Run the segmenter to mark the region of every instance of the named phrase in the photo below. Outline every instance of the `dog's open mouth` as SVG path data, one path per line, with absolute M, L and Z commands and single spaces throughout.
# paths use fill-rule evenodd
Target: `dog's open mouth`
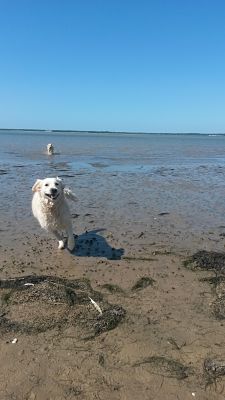
M 46 196 L 52 200 L 56 200 L 59 195 L 59 193 L 53 194 L 49 194 L 45 193 Z

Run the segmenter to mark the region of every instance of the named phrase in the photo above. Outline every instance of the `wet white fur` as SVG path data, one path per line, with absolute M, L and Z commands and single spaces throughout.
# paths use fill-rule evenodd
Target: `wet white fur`
M 48 144 L 47 147 L 47 151 L 48 155 L 53 155 L 54 153 L 54 146 L 52 144 Z
M 62 180 L 59 178 L 47 178 L 42 180 L 38 179 L 33 186 L 32 190 L 34 193 L 32 201 L 32 208 L 33 214 L 40 224 L 42 228 L 54 234 L 59 242 L 58 248 L 63 250 L 64 246 L 62 231 L 66 231 L 68 238 L 67 245 L 68 249 L 72 251 L 75 246 L 75 242 L 73 233 L 71 216 L 68 204 L 66 198 L 76 201 L 77 199 L 70 189 L 64 187 Z M 57 198 L 53 199 L 48 197 L 51 193 L 51 189 L 57 189 Z

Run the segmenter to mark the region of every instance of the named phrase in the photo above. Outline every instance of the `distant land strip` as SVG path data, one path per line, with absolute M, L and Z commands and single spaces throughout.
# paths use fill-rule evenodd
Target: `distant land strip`
M 47 134 L 52 133 L 91 133 L 118 134 L 133 134 L 160 135 L 205 135 L 216 136 L 220 135 L 221 136 L 225 136 L 225 131 L 224 133 L 210 132 L 198 133 L 200 132 L 145 132 L 139 131 L 141 132 L 135 131 L 136 132 L 128 131 L 121 131 L 99 130 L 74 130 L 49 129 L 36 129 L 32 128 L 28 129 L 28 128 L 24 129 L 14 128 L 0 128 L 0 133 L 4 131 L 8 131 L 27 132 L 43 132 Z

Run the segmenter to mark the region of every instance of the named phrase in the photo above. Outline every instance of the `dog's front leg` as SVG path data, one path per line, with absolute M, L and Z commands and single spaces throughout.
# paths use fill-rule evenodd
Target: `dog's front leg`
M 66 230 L 68 237 L 67 246 L 70 251 L 72 251 L 73 250 L 75 246 L 75 242 L 72 228 L 72 224 L 68 226 Z
M 65 245 L 64 244 L 63 238 L 61 234 L 56 230 L 52 230 L 51 232 L 53 233 L 58 240 L 59 242 L 58 249 L 63 249 Z

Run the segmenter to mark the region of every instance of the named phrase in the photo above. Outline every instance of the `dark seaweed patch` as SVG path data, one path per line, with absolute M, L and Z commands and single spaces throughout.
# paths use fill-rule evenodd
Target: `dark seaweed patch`
M 216 276 L 211 277 L 201 278 L 200 281 L 207 282 L 212 285 L 216 297 L 212 305 L 212 311 L 214 315 L 217 319 L 221 320 L 225 319 L 225 253 L 214 252 L 204 251 L 199 251 L 193 255 L 184 262 L 184 266 L 191 268 L 193 270 L 200 269 L 214 272 Z
M 80 217 L 78 216 L 80 215 L 76 213 L 72 213 L 71 215 L 73 219 Z
M 122 258 L 123 260 L 127 260 L 142 261 L 155 261 L 155 259 L 147 257 L 139 257 L 127 256 L 123 256 Z
M 171 213 L 167 212 L 162 212 L 158 214 L 158 216 L 162 216 L 169 215 Z
M 1 303 L 4 307 L 4 305 L 8 305 L 10 300 L 10 296 L 12 295 L 12 291 L 8 291 L 4 293 L 1 295 Z
M 60 177 L 63 178 L 74 178 L 74 175 L 65 174 L 61 174 Z
M 220 298 L 219 297 L 214 301 L 213 306 L 213 312 L 216 318 L 221 320 L 225 319 L 225 296 L 224 296 Z
M 225 276 L 216 276 L 212 277 L 208 277 L 200 278 L 199 281 L 202 282 L 206 282 L 210 284 L 215 287 L 217 287 L 220 283 L 225 281 Z
M 114 293 L 124 293 L 124 292 L 119 286 L 114 284 L 107 283 L 103 285 L 100 287 L 109 291 L 109 292 L 113 294 Z
M 217 378 L 221 377 L 225 375 L 225 360 L 218 360 L 206 359 L 204 360 L 203 369 L 208 384 L 214 383 L 217 379 Z
M 106 331 L 112 330 L 113 329 L 117 327 L 119 323 L 123 320 L 126 314 L 125 310 L 120 306 L 116 305 L 111 307 L 107 310 L 103 312 L 103 314 L 95 324 L 94 327 L 95 335 L 98 335 Z
M 132 288 L 131 290 L 134 291 L 143 289 L 149 286 L 154 286 L 152 285 L 156 282 L 155 281 L 153 278 L 149 277 L 141 277 L 135 284 Z
M 20 332 L 28 334 L 44 332 L 50 329 L 58 328 L 62 330 L 69 326 L 76 326 L 79 337 L 82 336 L 93 338 L 99 335 L 103 332 L 116 328 L 125 316 L 125 310 L 121 307 L 117 305 L 113 305 L 104 300 L 102 294 L 93 290 L 89 281 L 85 279 L 78 279 L 70 280 L 49 276 L 28 276 L 24 277 L 0 281 L 1 314 L 0 323 L 0 332 L 3 333 L 11 331 Z M 90 297 L 97 303 L 103 311 L 101 316 L 90 301 Z M 27 287 L 26 283 L 30 284 Z
M 188 267 L 194 270 L 196 269 L 209 270 L 215 270 L 218 274 L 218 272 L 224 274 L 225 272 L 225 253 L 207 251 L 203 250 L 199 251 L 190 257 L 186 260 L 183 263 L 185 267 Z
M 4 175 L 9 173 L 5 170 L 3 169 L 2 169 L 0 169 L 0 175 Z
M 135 363 L 134 365 L 135 367 L 146 364 L 151 373 L 164 376 L 171 378 L 175 378 L 179 380 L 181 380 L 187 378 L 191 373 L 191 369 L 180 362 L 170 358 L 167 358 L 163 356 L 151 356 L 153 357 L 148 357 L 139 362 Z
M 225 319 L 225 275 L 221 276 L 209 277 L 200 279 L 200 281 L 207 282 L 212 285 L 214 294 L 217 296 L 212 304 L 212 310 L 214 315 L 217 319 L 221 320 Z

